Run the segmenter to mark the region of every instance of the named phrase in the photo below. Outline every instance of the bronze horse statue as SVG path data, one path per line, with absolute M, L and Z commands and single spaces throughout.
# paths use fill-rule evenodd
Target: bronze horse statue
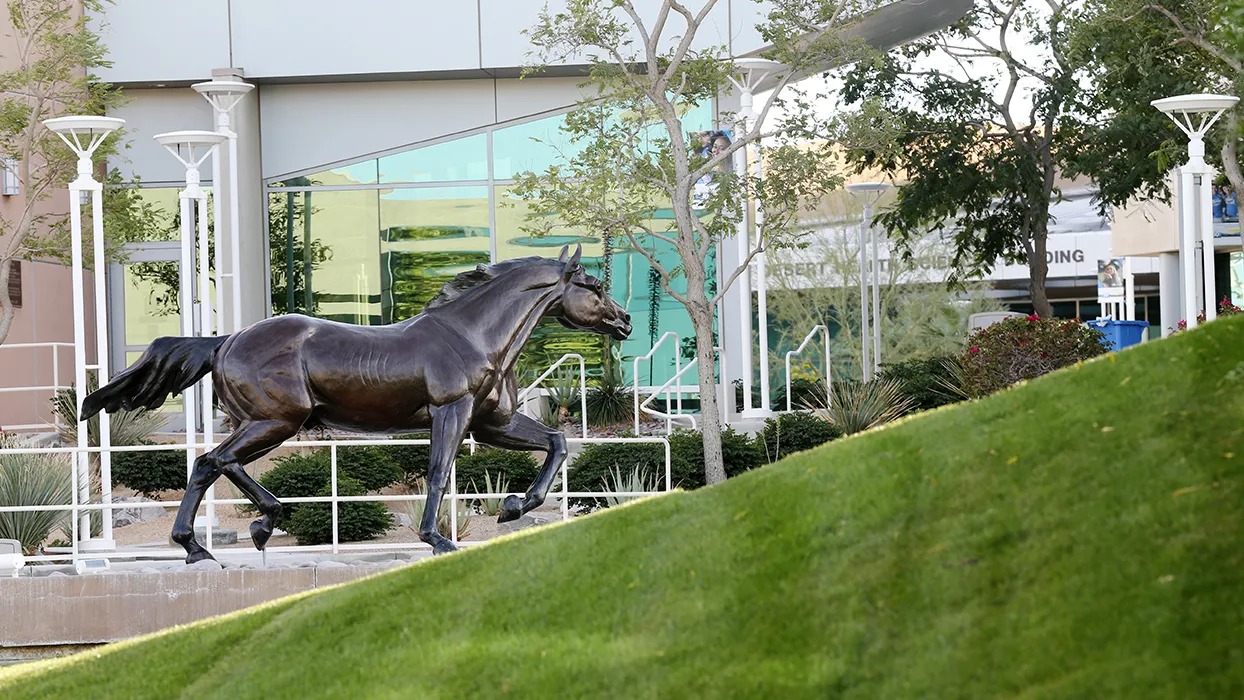
M 430 430 L 431 450 L 427 500 L 418 535 L 437 555 L 457 548 L 437 531 L 437 516 L 455 454 L 468 431 L 481 443 L 507 449 L 546 451 L 546 462 L 522 499 L 513 494 L 504 499 L 498 522 L 511 521 L 544 503 L 567 449 L 563 434 L 517 412 L 516 361 L 540 320 L 551 316 L 568 328 L 626 339 L 631 331 L 630 317 L 580 265 L 581 245 L 568 260 L 568 245 L 556 259 L 533 257 L 503 261 L 456 275 L 415 317 L 387 326 L 358 326 L 295 314 L 272 317 L 225 337 L 162 337 L 155 340 L 135 363 L 82 401 L 82 421 L 102 410 L 154 408 L 211 372 L 216 397 L 236 427 L 217 447 L 196 459 L 170 536 L 187 550 L 186 563 L 213 557 L 195 539 L 193 520 L 206 490 L 222 473 L 245 493 L 262 515 L 249 526 L 255 547 L 263 550 L 283 509 L 281 502 L 246 473 L 244 466 L 270 452 L 303 429 L 322 428 L 391 435 Z

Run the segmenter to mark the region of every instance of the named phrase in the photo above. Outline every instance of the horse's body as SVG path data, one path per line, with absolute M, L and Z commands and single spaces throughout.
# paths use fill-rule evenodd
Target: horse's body
M 255 547 L 263 549 L 282 510 L 280 503 L 241 468 L 277 447 L 300 430 L 319 427 L 362 433 L 397 434 L 431 430 L 428 502 L 419 534 L 438 554 L 455 548 L 435 530 L 436 517 L 452 460 L 468 430 L 481 442 L 504 448 L 546 451 L 546 463 L 524 498 L 506 497 L 499 520 L 511 520 L 543 503 L 566 449 L 563 435 L 517 412 L 517 390 L 513 366 L 540 319 L 551 315 L 568 327 L 626 338 L 630 332 L 629 317 L 579 265 L 580 250 L 567 262 L 564 248 L 560 259 L 525 258 L 482 267 L 454 278 L 419 316 L 386 327 L 357 326 L 294 314 L 271 318 L 224 338 L 158 338 L 135 364 L 83 400 L 83 420 L 100 411 L 160 406 L 168 395 L 182 391 L 210 371 L 217 400 L 238 426 L 219 446 L 197 459 L 171 537 L 186 548 L 188 563 L 212 556 L 195 541 L 192 522 L 206 488 L 223 473 L 256 504 L 263 516 L 250 526 Z

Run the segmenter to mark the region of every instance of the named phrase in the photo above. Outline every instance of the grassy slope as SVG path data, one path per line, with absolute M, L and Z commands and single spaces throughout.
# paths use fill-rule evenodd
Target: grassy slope
M 666 496 L 328 591 L 305 595 L 85 655 L 0 671 L 0 697 L 266 697 L 515 697 L 1174 698 L 1244 698 L 1244 318 L 1235 318 L 1051 375 L 990 399 L 932 413 L 801 455 L 710 489 Z

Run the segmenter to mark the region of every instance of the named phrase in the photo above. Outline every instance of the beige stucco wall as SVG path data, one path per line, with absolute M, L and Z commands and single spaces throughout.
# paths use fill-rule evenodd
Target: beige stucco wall
M 1112 249 L 1117 256 L 1153 256 L 1168 252 L 1177 252 L 1179 248 L 1177 211 L 1178 195 L 1173 175 L 1167 175 L 1167 184 L 1173 192 L 1170 204 L 1154 200 L 1133 199 L 1126 206 L 1114 208 L 1112 228 Z

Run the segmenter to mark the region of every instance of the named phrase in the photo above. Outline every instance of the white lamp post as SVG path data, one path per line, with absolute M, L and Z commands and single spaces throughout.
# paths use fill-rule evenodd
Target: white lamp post
M 237 332 L 241 326 L 240 223 L 238 192 L 237 133 L 231 129 L 231 112 L 244 96 L 253 89 L 254 85 L 225 77 L 195 84 L 191 86 L 211 103 L 216 117 L 216 132 L 228 140 L 228 180 L 223 179 L 220 157 L 213 159 L 213 185 L 217 194 L 213 197 L 215 225 L 217 233 L 215 263 L 218 295 L 226 288 L 222 280 L 228 276 L 231 302 L 231 327 L 227 332 Z M 222 249 L 226 230 L 231 249 L 229 272 L 225 273 L 222 263 Z M 228 224 L 226 229 L 221 209 L 221 199 L 226 187 L 229 207 Z M 224 332 L 224 327 L 218 327 L 217 332 Z
M 876 233 L 872 226 L 872 207 L 892 185 L 878 182 L 849 183 L 846 188 L 850 194 L 863 204 L 864 216 L 859 233 L 861 276 L 860 280 L 861 300 L 861 326 L 863 381 L 869 381 L 879 372 L 881 351 L 879 278 L 880 274 L 878 244 Z M 871 277 L 872 315 L 871 334 L 869 319 L 869 277 Z M 867 244 L 872 248 L 870 276 L 867 252 Z M 865 236 L 867 230 L 869 240 L 866 245 Z
M 124 119 L 96 116 L 69 116 L 44 120 L 43 124 L 61 138 L 77 156 L 77 176 L 68 186 L 70 196 L 71 246 L 77 415 L 81 417 L 81 405 L 87 393 L 87 370 L 94 368 L 100 388 L 109 382 L 107 317 L 105 303 L 104 237 L 102 211 L 102 184 L 92 177 L 93 155 L 106 137 L 124 124 Z M 96 334 L 96 364 L 87 365 L 86 355 L 81 206 L 83 192 L 88 192 L 92 210 L 94 287 Z M 81 515 L 75 546 L 85 551 L 106 551 L 115 549 L 112 533 L 112 510 L 106 507 L 102 513 L 101 539 L 90 539 L 90 512 Z M 106 506 L 111 503 L 110 422 L 106 411 L 99 413 L 101 501 Z M 83 504 L 90 501 L 89 453 L 79 452 L 74 455 L 74 480 Z M 78 448 L 88 447 L 88 421 L 79 421 L 77 432 Z
M 739 294 L 744 310 L 740 319 L 743 342 L 742 352 L 744 417 L 761 418 L 771 416 L 767 312 L 767 289 L 765 253 L 755 256 L 757 296 L 759 335 L 761 406 L 752 406 L 751 387 L 753 360 L 751 346 L 751 281 L 750 270 L 735 281 L 740 285 Z M 778 61 L 755 58 L 742 58 L 733 61 L 738 73 L 729 79 L 740 92 L 740 133 L 745 133 L 757 116 L 754 109 L 754 92 L 769 78 L 789 68 Z M 764 213 L 758 201 L 753 215 L 748 191 L 746 213 L 737 240 L 739 259 L 745 260 L 751 248 L 751 231 L 754 227 L 759 242 Z M 744 173 L 750 173 L 752 165 L 745 145 L 741 150 Z M 759 177 L 763 171 L 758 148 L 754 174 Z
M 1180 168 L 1181 192 L 1179 204 L 1182 227 L 1180 258 L 1182 273 L 1182 300 L 1183 314 L 1189 330 L 1197 325 L 1198 306 L 1196 302 L 1195 265 L 1195 253 L 1198 236 L 1202 246 L 1202 263 L 1206 321 L 1216 318 L 1214 259 L 1214 243 L 1211 184 L 1215 171 L 1204 159 L 1204 137 L 1223 112 L 1235 106 L 1239 97 L 1209 94 L 1193 94 L 1154 100 L 1151 105 L 1168 115 L 1189 138 L 1189 161 Z
M 202 189 L 199 166 L 227 136 L 209 131 L 179 131 L 155 135 L 154 139 L 182 163 L 186 170 L 186 187 L 179 193 L 182 253 L 179 275 L 179 303 L 183 336 L 210 336 L 213 332 L 213 307 L 211 299 L 211 280 L 208 267 L 207 193 Z M 185 439 L 188 445 L 194 444 L 197 428 L 196 416 L 201 416 L 204 444 L 210 444 L 214 440 L 211 378 L 208 374 L 193 392 L 189 388 L 183 395 L 183 410 L 186 424 Z M 211 549 L 211 527 L 216 524 L 214 509 L 214 492 L 209 488 L 207 504 L 207 548 Z M 194 293 L 196 220 L 197 224 L 199 293 L 196 301 Z M 195 453 L 192 448 L 186 451 L 188 479 L 192 471 Z M 218 236 L 216 246 L 218 252 L 221 244 Z M 196 397 L 201 405 L 196 412 Z

